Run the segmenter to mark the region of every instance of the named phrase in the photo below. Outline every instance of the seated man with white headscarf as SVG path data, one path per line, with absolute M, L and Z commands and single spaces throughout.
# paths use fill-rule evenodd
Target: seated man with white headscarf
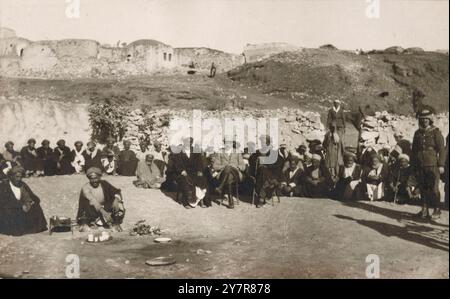
M 338 179 L 334 191 L 334 198 L 337 200 L 357 200 L 358 192 L 357 188 L 360 182 L 362 172 L 362 168 L 356 162 L 356 155 L 350 152 L 346 152 L 343 157 L 344 165 L 341 165 L 338 172 Z
M 400 154 L 398 157 L 398 163 L 394 166 L 390 172 L 389 183 L 390 199 L 397 203 L 403 204 L 413 199 L 419 199 L 419 192 L 412 167 L 409 165 L 410 159 L 408 155 L 404 154 Z
M 160 172 L 160 171 L 154 160 L 154 156 L 151 154 L 147 154 L 145 161 L 139 161 L 136 173 L 137 179 L 133 183 L 136 187 L 140 188 L 149 189 L 159 189 L 164 181 L 164 179 Z
M 117 231 L 122 231 L 121 224 L 125 215 L 125 210 L 122 199 L 121 190 L 116 188 L 106 181 L 101 179 L 102 175 L 101 169 L 95 167 L 91 167 L 86 171 L 86 175 L 89 180 L 81 189 L 79 200 L 79 206 L 77 216 L 76 215 L 77 222 L 80 226 L 80 231 L 86 231 L 99 225 L 108 228 L 112 228 Z
M 370 201 L 383 200 L 385 199 L 386 184 L 389 178 L 389 171 L 388 167 L 380 158 L 377 154 L 372 154 L 371 158 L 371 162 L 370 166 L 364 167 L 361 177 L 362 185 L 362 191 L 365 192 L 365 199 Z

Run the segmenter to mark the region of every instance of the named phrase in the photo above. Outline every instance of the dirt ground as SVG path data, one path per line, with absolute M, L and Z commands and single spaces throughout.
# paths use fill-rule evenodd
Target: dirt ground
M 401 206 L 383 202 L 340 202 L 327 199 L 281 198 L 281 202 L 258 209 L 248 203 L 247 197 L 233 210 L 215 204 L 210 208 L 185 209 L 173 200 L 174 194 L 165 194 L 157 190 L 145 190 L 134 188 L 131 178 L 109 176 L 107 180 L 122 190 L 127 210 L 122 233 L 113 233 L 113 241 L 100 244 L 84 243 L 88 233 L 55 233 L 50 236 L 48 232 L 20 237 L 0 236 L 0 278 L 65 278 L 67 254 L 77 254 L 80 259 L 80 278 L 365 278 L 367 254 L 377 254 L 380 259 L 380 278 L 449 278 L 449 218 L 446 210 L 438 222 L 426 223 L 415 221 L 412 216 L 419 208 L 414 206 Z M 53 215 L 75 217 L 80 187 L 88 181 L 83 175 L 73 176 L 36 178 L 26 180 L 39 197 L 47 219 Z M 149 225 L 161 227 L 163 236 L 172 238 L 172 243 L 158 244 L 154 242 L 154 236 L 130 236 L 128 231 L 139 219 L 145 219 Z M 163 267 L 151 267 L 144 264 L 147 259 L 166 255 L 175 259 L 177 264 Z

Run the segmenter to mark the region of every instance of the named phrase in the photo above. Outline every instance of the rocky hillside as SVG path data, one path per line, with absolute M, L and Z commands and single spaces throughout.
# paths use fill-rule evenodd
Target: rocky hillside
M 360 106 L 365 110 L 378 111 L 387 111 L 391 113 L 408 114 L 413 113 L 413 92 L 417 95 L 416 100 L 432 106 L 438 111 L 448 111 L 449 79 L 448 65 L 449 61 L 447 54 L 432 52 L 424 52 L 416 48 L 406 51 L 396 48 L 389 50 L 358 54 L 352 52 L 326 49 L 305 49 L 277 54 L 258 62 L 248 63 L 228 72 L 228 78 L 240 85 L 255 88 L 264 93 L 293 100 L 306 109 L 322 110 L 329 106 L 332 99 L 339 98 L 345 102 L 348 110 L 357 111 Z

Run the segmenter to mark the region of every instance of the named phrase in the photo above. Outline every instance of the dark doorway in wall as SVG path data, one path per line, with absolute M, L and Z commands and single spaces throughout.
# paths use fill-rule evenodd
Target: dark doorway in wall
M 168 55 L 168 61 L 171 61 L 172 55 L 170 52 Z
M 127 62 L 130 62 L 131 58 L 131 54 L 128 54 L 127 57 Z
M 163 53 L 163 58 L 165 62 L 167 59 L 167 53 Z
M 22 57 L 23 55 L 24 48 L 23 50 L 23 48 L 21 49 L 20 50 L 19 56 Z

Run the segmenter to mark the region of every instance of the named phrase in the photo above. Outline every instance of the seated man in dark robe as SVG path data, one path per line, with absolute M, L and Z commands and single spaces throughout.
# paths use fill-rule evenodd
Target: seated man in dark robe
M 361 166 L 355 163 L 356 159 L 356 155 L 349 152 L 345 152 L 343 157 L 344 165 L 340 166 L 338 174 L 338 179 L 334 191 L 334 198 L 337 200 L 356 200 L 357 192 L 360 181 L 362 171 Z
M 86 170 L 92 167 L 96 167 L 100 169 L 102 169 L 102 165 L 101 158 L 102 160 L 102 155 L 100 151 L 97 147 L 95 142 L 91 141 L 89 141 L 86 146 L 87 147 L 83 152 L 82 154 L 84 158 L 85 162 L 85 168 Z
M 139 188 L 150 189 L 159 189 L 164 181 L 164 179 L 161 175 L 160 171 L 154 161 L 154 158 L 152 154 L 147 154 L 145 161 L 139 161 L 136 173 L 137 180 L 133 181 L 134 185 Z
M 42 168 L 45 176 L 54 176 L 56 173 L 57 164 L 55 158 L 54 152 L 52 148 L 50 146 L 50 141 L 44 139 L 41 143 L 41 147 L 39 147 L 36 151 L 39 158 L 42 164 Z
M 32 138 L 30 139 L 29 139 L 26 146 L 22 148 L 20 154 L 22 161 L 22 165 L 25 170 L 25 175 L 26 177 L 33 176 L 43 176 L 43 171 L 41 166 L 41 162 L 36 151 L 36 140 Z
M 128 140 L 123 140 L 124 150 L 120 151 L 118 157 L 118 167 L 117 171 L 119 175 L 126 176 L 134 176 L 136 175 L 136 171 L 138 160 L 134 151 L 130 149 L 132 143 Z
M 321 163 L 322 157 L 317 154 L 313 154 L 311 158 L 311 165 L 305 171 L 303 188 L 304 196 L 312 198 L 321 198 L 328 197 L 330 193 L 330 188 L 332 183 L 331 176 L 326 167 Z
M 75 171 L 74 167 L 72 165 L 73 157 L 70 148 L 66 146 L 65 140 L 62 139 L 57 142 L 57 146 L 54 150 L 54 154 L 56 159 L 57 165 L 57 175 L 70 175 L 74 173 Z
M 243 173 L 246 169 L 247 165 L 244 160 L 241 153 L 237 152 L 236 143 L 233 138 L 225 137 L 224 142 L 224 147 L 222 151 L 213 155 L 213 164 L 212 166 L 214 171 L 213 176 L 215 176 L 218 183 L 214 191 L 221 195 L 225 192 L 225 196 L 229 202 L 228 208 L 234 208 L 233 190 L 236 190 L 236 184 L 243 181 Z
M 361 177 L 361 193 L 362 199 L 373 201 L 385 199 L 385 193 L 389 177 L 389 170 L 387 164 L 382 163 L 381 159 L 376 153 L 372 153 L 371 164 L 369 167 L 364 167 Z
M 203 199 L 206 194 L 207 182 L 204 173 L 206 158 L 200 150 L 194 150 L 192 138 L 184 138 L 181 152 L 177 153 L 173 153 L 173 175 L 175 178 L 178 190 L 182 196 L 182 203 L 187 208 L 193 208 Z
M 102 170 L 91 166 L 86 172 L 86 175 L 89 180 L 82 188 L 80 194 L 78 212 L 76 217 L 77 222 L 80 226 L 80 231 L 87 231 L 91 228 L 95 228 L 98 226 L 102 226 L 106 228 L 111 228 L 116 231 L 122 231 L 121 224 L 125 215 L 125 210 L 122 199 L 121 190 L 116 188 L 106 181 L 101 179 L 102 175 Z
M 419 191 L 415 182 L 414 173 L 411 166 L 409 164 L 409 156 L 405 154 L 398 155 L 398 163 L 391 169 L 389 179 L 389 198 L 395 202 L 400 204 L 404 204 L 413 199 L 419 199 Z
M 303 196 L 302 183 L 302 176 L 304 172 L 304 169 L 299 157 L 297 156 L 291 156 L 289 160 L 289 168 L 284 171 L 282 177 L 280 186 L 281 194 L 285 196 L 294 197 L 292 196 L 299 197 Z
M 0 184 L 0 234 L 3 234 L 17 236 L 42 232 L 47 230 L 47 223 L 41 207 L 40 206 L 40 199 L 33 193 L 28 185 L 22 181 L 26 171 L 20 166 L 14 166 L 8 171 L 7 175 L 8 179 Z

